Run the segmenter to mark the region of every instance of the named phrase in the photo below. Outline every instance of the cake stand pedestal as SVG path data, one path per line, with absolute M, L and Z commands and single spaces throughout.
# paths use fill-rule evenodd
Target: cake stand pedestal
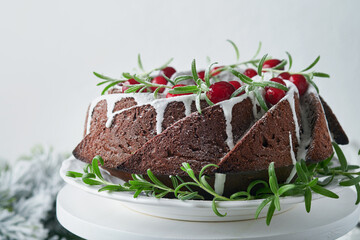
M 339 199 L 332 199 L 324 198 L 313 201 L 311 212 L 306 214 L 303 204 L 299 204 L 292 209 L 286 212 L 273 217 L 270 227 L 266 225 L 265 219 L 228 222 L 193 222 L 172 220 L 155 217 L 135 212 L 125 207 L 118 201 L 97 196 L 78 189 L 67 184 L 57 195 L 57 218 L 64 227 L 73 233 L 85 239 L 100 239 L 104 240 L 117 239 L 155 240 L 164 239 L 263 239 L 271 240 L 294 239 L 335 239 L 345 234 L 355 227 L 359 219 L 360 211 L 359 206 L 354 205 L 356 195 L 354 191 L 348 188 L 341 191 Z

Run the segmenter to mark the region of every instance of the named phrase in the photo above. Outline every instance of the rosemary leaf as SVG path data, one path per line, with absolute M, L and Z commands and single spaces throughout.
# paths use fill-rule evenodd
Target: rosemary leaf
M 193 78 L 195 81 L 199 78 L 197 73 L 196 66 L 196 62 L 194 58 L 191 65 L 191 69 Z
M 159 87 L 155 89 L 154 94 L 154 98 L 157 99 L 158 93 L 159 92 L 161 88 Z
M 108 80 L 104 81 L 103 81 L 97 84 L 96 86 L 99 86 L 109 82 Z
M 240 57 L 239 49 L 238 48 L 236 44 L 232 41 L 228 39 L 227 41 L 232 45 L 235 51 L 236 55 L 236 62 L 238 62 Z
M 217 198 L 215 196 L 212 201 L 212 209 L 215 214 L 220 217 L 224 217 L 228 214 L 227 213 L 223 214 L 220 213 L 217 208 L 216 203 Z
M 303 183 L 308 183 L 308 179 L 307 176 L 303 170 L 303 168 L 302 168 L 300 163 L 298 161 L 295 165 L 296 171 L 299 178 Z
M 90 178 L 82 178 L 82 180 L 85 184 L 92 185 L 102 185 L 103 183 L 97 180 Z
M 275 194 L 274 198 L 273 202 L 274 200 L 274 203 L 276 210 L 280 211 L 281 209 L 279 196 L 276 196 Z
M 260 92 L 256 89 L 255 88 L 254 93 L 256 98 L 260 105 L 263 110 L 268 111 L 268 108 L 264 99 L 261 93 L 258 93 Z
M 246 85 L 242 86 L 234 91 L 231 96 L 230 98 L 236 97 L 241 93 L 245 91 L 246 86 L 244 86 Z
M 121 191 L 129 191 L 129 190 L 125 188 L 120 185 L 107 185 L 103 187 L 98 190 L 99 192 L 106 191 L 112 191 L 116 192 Z
M 188 189 L 189 185 L 190 185 L 198 187 L 198 184 L 194 182 L 182 182 L 181 184 L 176 187 L 174 191 L 174 195 L 177 196 L 179 192 L 182 189 L 180 188 L 187 187 Z M 192 189 L 191 192 L 194 192 Z
M 175 189 L 179 186 L 178 179 L 176 177 L 172 176 L 170 176 L 170 178 L 172 182 L 173 188 Z
M 116 79 L 103 75 L 96 72 L 93 72 L 93 74 L 97 77 L 101 79 L 108 80 L 112 82 L 115 81 L 126 81 L 124 80 Z
M 260 205 L 258 207 L 255 213 L 255 219 L 258 219 L 259 215 L 263 209 L 268 203 L 272 201 L 273 197 L 269 197 L 265 199 L 264 199 Z
M 260 184 L 265 185 L 263 186 L 267 188 L 269 187 L 268 183 L 262 180 L 256 180 L 254 181 L 253 181 L 249 184 L 247 188 L 247 192 L 250 194 L 252 189 L 257 185 Z
M 252 85 L 254 86 L 263 87 L 263 88 L 267 87 L 271 87 L 281 89 L 285 91 L 286 91 L 290 90 L 285 86 L 279 83 L 271 81 L 263 81 L 261 82 L 253 82 Z
M 261 59 L 258 65 L 258 75 L 261 76 L 262 76 L 262 71 L 263 65 L 265 61 L 267 58 L 268 54 L 265 54 Z
M 318 185 L 314 185 L 316 186 L 311 187 L 311 191 L 312 190 L 317 193 L 327 197 L 334 198 L 339 198 L 339 196 L 331 191 Z
M 219 168 L 219 166 L 215 164 L 207 164 L 206 166 L 202 167 L 202 168 L 199 173 L 199 181 L 200 181 L 204 173 L 207 168 L 212 167 Z
M 295 184 L 288 184 L 283 186 L 282 186 L 278 189 L 279 190 L 277 191 L 280 197 L 282 195 L 288 191 L 293 189 L 297 187 L 296 186 Z
M 162 192 L 158 194 L 155 195 L 156 198 L 160 198 L 164 197 L 169 193 L 171 192 L 169 191 L 166 191 Z
M 269 225 L 270 225 L 271 220 L 275 211 L 275 205 L 274 200 L 273 198 L 268 209 L 267 215 L 266 218 L 266 224 Z
M 82 177 L 83 175 L 84 174 L 72 171 L 67 171 L 66 176 L 74 178 Z
M 92 167 L 95 174 L 100 180 L 104 180 L 100 171 L 98 164 L 98 157 L 100 156 L 96 156 L 92 161 Z
M 288 70 L 289 72 L 292 66 L 292 57 L 290 53 L 286 51 L 287 57 L 288 55 L 289 66 Z
M 237 192 L 231 195 L 230 198 L 230 199 L 235 200 L 244 199 L 244 196 L 246 200 L 247 200 L 251 199 L 251 195 L 247 192 L 241 191 L 239 192 Z
M 355 178 L 351 178 L 350 180 L 344 180 L 339 183 L 340 186 L 352 186 L 360 183 L 360 176 L 359 176 Z
M 347 171 L 348 170 L 348 166 L 347 161 L 344 154 L 341 149 L 336 142 L 332 142 L 332 144 L 334 148 L 340 163 L 341 168 L 343 171 Z
M 129 87 L 126 91 L 125 89 L 125 93 L 130 93 L 138 91 L 140 88 L 144 87 L 144 86 L 143 84 L 140 84 L 136 85 L 129 85 Z
M 129 73 L 124 72 L 123 74 L 122 72 L 122 76 L 127 79 L 131 79 L 134 77 Z
M 287 60 L 282 60 L 279 64 L 272 68 L 277 70 L 280 69 L 286 65 L 287 64 Z
M 176 87 L 170 90 L 169 89 L 169 93 L 174 94 L 191 93 L 194 93 L 198 91 L 198 87 L 197 86 L 193 86 L 189 85 L 190 86 L 184 86 Z
M 138 65 L 140 70 L 144 72 L 145 72 L 144 67 L 143 69 L 143 64 L 142 63 L 140 54 L 138 54 Z
M 206 96 L 208 95 L 204 94 L 204 97 L 209 106 L 213 106 L 215 104 Z
M 206 180 L 206 176 L 205 175 L 201 176 L 201 177 L 199 182 L 207 189 L 212 192 L 215 192 L 213 188 L 210 186 Z
M 305 200 L 305 207 L 307 212 L 309 213 L 311 209 L 312 193 L 310 189 L 311 188 L 306 188 L 305 191 L 305 196 L 304 194 Z
M 123 81 L 116 81 L 114 82 L 113 82 L 106 86 L 103 90 L 101 94 L 102 95 L 104 95 L 107 91 L 107 90 L 121 82 Z
M 156 71 L 157 70 L 161 70 L 167 67 L 167 66 L 175 59 L 171 58 L 161 66 L 157 68 L 153 69 Z
M 189 76 L 183 75 L 185 76 L 179 76 L 174 79 L 174 85 L 178 84 L 179 82 L 191 79 L 193 79 L 193 76 Z
M 307 77 L 305 77 L 308 82 L 316 89 L 317 93 L 319 93 L 319 88 L 318 87 L 312 79 L 313 78 Z
M 164 184 L 156 177 L 155 176 L 149 168 L 147 171 L 147 174 L 151 181 L 155 184 L 166 189 L 167 188 L 169 188 Z
M 253 59 L 255 59 L 258 55 L 259 54 L 262 47 L 262 42 L 260 41 L 258 45 L 258 46 L 257 50 L 255 54 L 252 58 Z M 255 67 L 256 67 L 255 63 L 254 66 Z
M 318 62 L 320 60 L 320 56 L 318 56 L 314 61 L 314 62 L 310 64 L 307 68 L 304 69 L 300 72 L 304 72 L 309 70 L 315 66 Z
M 162 72 L 162 76 L 169 82 L 170 82 L 173 86 L 177 84 L 169 78 Z
M 325 78 L 330 78 L 330 75 L 325 73 L 319 72 L 313 72 L 313 74 L 312 72 L 313 76 Z
M 247 76 L 239 72 L 232 68 L 231 70 L 230 68 L 230 72 L 237 77 L 243 82 L 250 85 L 251 84 L 253 83 L 253 80 Z

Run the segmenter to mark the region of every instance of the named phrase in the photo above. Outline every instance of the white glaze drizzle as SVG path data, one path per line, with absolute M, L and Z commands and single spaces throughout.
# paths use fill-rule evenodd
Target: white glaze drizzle
M 143 96 L 139 96 L 139 94 L 110 94 L 101 96 L 97 98 L 93 101 L 91 102 L 88 115 L 86 131 L 86 134 L 90 133 L 90 127 L 92 119 L 92 115 L 94 110 L 96 106 L 100 101 L 105 100 L 107 105 L 107 118 L 109 119 L 113 115 L 113 111 L 116 103 L 121 100 L 125 98 L 133 98 L 138 105 L 143 105 L 152 100 L 153 99 L 152 94 L 148 93 L 149 94 L 145 93 L 141 95 Z
M 300 128 L 297 115 L 296 113 L 295 102 L 295 94 L 298 94 L 298 91 L 296 86 L 291 82 L 287 80 L 285 80 L 286 84 L 289 89 L 289 90 L 286 95 L 281 101 L 286 100 L 289 102 L 292 113 L 295 126 L 295 129 L 296 137 L 298 141 L 299 144 L 300 142 Z
M 226 174 L 219 173 L 215 173 L 214 188 L 214 190 L 217 194 L 222 195 L 224 191 L 226 179 Z
M 157 134 L 161 133 L 162 129 L 162 124 L 164 117 L 164 113 L 167 106 L 170 102 L 183 102 L 185 109 L 185 115 L 187 116 L 191 114 L 191 104 L 195 99 L 195 95 L 187 95 L 181 96 L 174 98 L 167 98 L 153 99 L 153 95 L 150 93 L 135 94 L 110 94 L 98 97 L 90 104 L 87 123 L 86 132 L 87 134 L 90 133 L 90 128 L 92 117 L 93 112 L 97 104 L 102 100 L 106 100 L 107 106 L 107 117 L 106 126 L 107 128 L 111 127 L 113 120 L 116 115 L 121 113 L 127 110 L 140 106 L 149 104 L 154 107 L 157 114 L 156 117 L 156 128 Z M 137 105 L 114 112 L 113 111 L 116 103 L 124 98 L 134 98 Z
M 185 116 L 189 116 L 191 113 L 191 105 L 193 101 L 193 99 L 191 98 L 187 98 L 183 100 L 183 102 L 185 109 Z
M 293 147 L 292 136 L 291 132 L 289 130 L 289 139 L 290 149 L 290 153 L 293 165 L 293 167 L 289 176 L 286 181 L 286 183 L 288 183 L 292 180 L 296 173 L 296 170 L 295 165 L 297 161 L 297 159 L 296 159 Z
M 233 106 L 238 103 L 241 102 L 248 97 L 248 96 L 244 94 L 244 95 L 237 97 L 232 98 L 228 100 L 218 103 L 221 108 L 223 109 L 223 113 L 226 121 L 226 131 L 227 137 L 226 142 L 230 150 L 233 149 L 234 145 L 232 129 L 231 120 L 232 122 L 232 114 Z
M 151 98 L 146 101 L 138 102 L 138 106 L 145 105 L 149 104 L 149 105 L 153 106 L 156 112 L 156 131 L 159 135 L 162 131 L 162 123 L 164 119 L 164 115 L 167 105 L 172 102 L 183 102 L 183 103 L 185 107 L 185 115 L 186 113 L 186 106 L 190 105 L 190 107 L 188 107 L 188 112 L 190 108 L 190 113 L 191 113 L 191 102 L 195 100 L 195 95 L 187 95 L 181 96 L 174 98 L 165 98 L 153 100 L 153 98 L 151 94 Z M 112 123 L 115 116 L 120 113 L 129 109 L 122 109 L 122 110 L 112 113 L 108 118 L 106 125 L 106 127 L 110 127 Z

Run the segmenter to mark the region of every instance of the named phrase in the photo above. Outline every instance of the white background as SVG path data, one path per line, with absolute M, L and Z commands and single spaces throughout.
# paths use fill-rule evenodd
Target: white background
M 253 56 L 259 41 L 263 41 L 263 49 L 261 55 L 268 53 L 273 57 L 286 58 L 285 51 L 291 52 L 294 59 L 294 69 L 300 70 L 308 65 L 320 54 L 322 58 L 315 69 L 331 74 L 331 79 L 316 79 L 323 96 L 333 109 L 356 147 L 360 148 L 360 111 L 359 102 L 360 80 L 359 76 L 360 62 L 360 1 L 328 1 L 291 1 L 287 0 L 257 1 L 196 1 L 192 0 L 172 1 L 27 1 L 0 1 L 0 8 L 0 141 L 0 157 L 13 159 L 26 152 L 36 143 L 52 145 L 58 151 L 71 151 L 81 139 L 86 109 L 89 102 L 100 94 L 101 88 L 95 86 L 98 81 L 92 74 L 93 70 L 115 77 L 124 71 L 131 71 L 136 65 L 136 55 L 141 52 L 145 68 L 157 67 L 171 57 L 176 57 L 172 65 L 181 70 L 188 70 L 192 59 L 196 58 L 200 66 L 205 67 L 207 57 L 225 64 L 235 61 L 233 49 L 225 40 L 231 39 L 238 44 L 243 61 Z

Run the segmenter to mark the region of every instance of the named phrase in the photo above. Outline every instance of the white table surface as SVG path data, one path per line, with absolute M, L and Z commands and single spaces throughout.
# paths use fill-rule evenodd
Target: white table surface
M 307 214 L 302 203 L 288 211 L 273 217 L 271 225 L 267 226 L 264 219 L 230 222 L 192 222 L 172 220 L 155 217 L 135 212 L 126 208 L 118 201 L 104 198 L 91 194 L 68 185 L 59 192 L 57 199 L 57 216 L 60 223 L 67 229 L 77 235 L 86 239 L 148 239 L 253 239 L 281 240 L 286 239 L 335 239 L 347 233 L 357 224 L 360 213 L 360 207 L 354 205 L 356 194 L 352 189 L 344 189 L 340 194 L 340 199 L 330 199 L 326 198 L 313 201 L 311 212 Z

